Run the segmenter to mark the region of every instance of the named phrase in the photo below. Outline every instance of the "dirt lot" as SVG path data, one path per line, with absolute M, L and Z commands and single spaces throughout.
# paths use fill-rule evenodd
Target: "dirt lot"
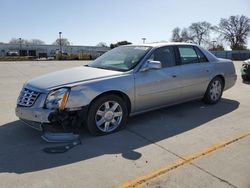
M 82 65 L 84 62 L 55 62 L 0 62 L 0 143 L 0 187 L 6 188 L 47 187 L 95 187 L 121 187 L 132 186 L 159 187 L 220 187 L 241 187 L 250 188 L 250 99 L 250 85 L 241 82 L 240 75 L 235 86 L 224 93 L 222 101 L 216 105 L 208 106 L 199 101 L 195 101 L 139 115 L 131 118 L 126 129 L 111 135 L 100 137 L 91 137 L 87 132 L 83 131 L 82 136 L 82 144 L 63 154 L 46 154 L 41 150 L 49 144 L 40 139 L 41 133 L 26 126 L 15 117 L 14 110 L 17 97 L 24 82 L 29 78 L 46 73 L 70 67 Z M 234 62 L 239 76 L 242 62 Z

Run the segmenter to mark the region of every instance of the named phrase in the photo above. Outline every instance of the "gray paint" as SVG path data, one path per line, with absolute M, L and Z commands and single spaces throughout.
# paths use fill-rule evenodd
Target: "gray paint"
M 183 65 L 155 70 L 144 71 L 140 71 L 143 67 L 145 60 L 144 58 L 133 70 L 125 73 L 123 72 L 112 71 L 87 67 L 80 67 L 48 74 L 35 78 L 27 82 L 24 87 L 28 87 L 47 94 L 52 90 L 63 87 L 71 87 L 71 92 L 66 107 L 67 108 L 73 108 L 85 106 L 91 103 L 95 98 L 103 93 L 110 91 L 118 91 L 127 95 L 131 103 L 131 115 L 154 109 L 179 103 L 203 97 L 209 83 L 215 76 L 220 75 L 224 77 L 225 81 L 225 86 L 224 90 L 228 89 L 234 85 L 236 80 L 235 68 L 231 60 L 218 59 L 213 55 L 200 47 L 210 61 L 206 63 L 202 63 Z M 41 103 L 36 102 L 33 107 L 34 111 L 36 111 L 36 117 L 33 112 L 29 116 L 25 116 L 26 119 L 39 122 L 50 122 L 45 120 L 47 116 L 51 113 L 40 107 Z M 152 51 L 159 47 L 171 45 L 181 45 L 184 43 L 169 43 L 165 44 L 146 44 L 153 47 Z M 22 111 L 27 111 L 27 109 L 22 107 L 17 107 L 16 112 L 18 117 L 22 118 Z M 44 96 L 43 98 L 38 100 L 46 101 L 45 100 Z M 183 44 L 186 45 L 194 45 L 192 44 Z

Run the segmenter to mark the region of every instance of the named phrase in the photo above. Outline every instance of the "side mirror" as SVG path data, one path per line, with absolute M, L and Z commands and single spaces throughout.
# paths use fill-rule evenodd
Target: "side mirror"
M 154 69 L 161 69 L 162 67 L 162 65 L 160 61 L 154 61 L 148 60 L 150 61 L 147 61 L 144 67 L 143 67 L 141 71 L 143 72 L 146 71 Z

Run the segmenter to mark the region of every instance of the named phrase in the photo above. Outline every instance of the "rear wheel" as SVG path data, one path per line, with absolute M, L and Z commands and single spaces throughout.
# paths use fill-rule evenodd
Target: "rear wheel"
M 128 116 L 128 111 L 126 103 L 118 96 L 116 95 L 110 94 L 108 95 L 102 96 L 94 101 L 90 107 L 89 110 L 87 118 L 87 127 L 89 131 L 92 135 L 102 135 L 111 133 L 116 131 L 124 127 L 126 124 Z
M 204 101 L 209 104 L 216 104 L 221 98 L 223 91 L 224 86 L 223 81 L 220 77 L 215 77 L 209 84 L 205 94 L 204 97 Z

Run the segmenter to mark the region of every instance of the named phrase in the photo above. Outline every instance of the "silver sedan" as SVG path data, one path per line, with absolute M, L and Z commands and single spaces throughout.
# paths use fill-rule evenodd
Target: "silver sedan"
M 206 50 L 194 44 L 182 43 L 154 43 L 156 44 L 134 45 L 130 45 L 118 47 L 106 53 L 88 65 L 55 72 L 29 80 L 24 85 L 17 102 L 16 115 L 22 120 L 34 128 L 41 130 L 46 128 L 52 125 L 65 128 L 76 126 L 86 125 L 91 134 L 96 135 L 101 135 L 117 131 L 125 126 L 129 116 L 147 111 L 202 98 L 207 104 L 216 104 L 220 99 L 224 91 L 230 88 L 235 84 L 236 80 L 235 68 L 231 60 L 219 59 Z

